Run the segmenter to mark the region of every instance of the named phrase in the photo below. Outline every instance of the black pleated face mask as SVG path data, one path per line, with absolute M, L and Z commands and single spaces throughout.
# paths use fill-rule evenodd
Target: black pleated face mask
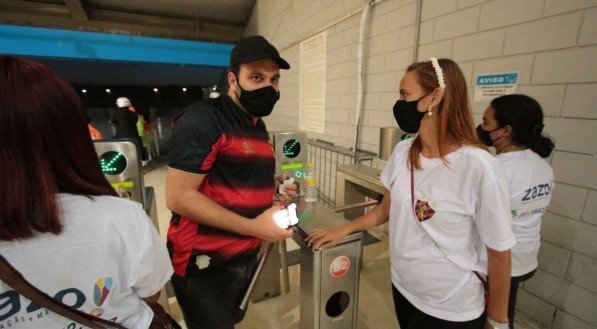
M 264 117 L 270 115 L 276 103 L 280 97 L 280 93 L 274 87 L 270 86 L 265 87 L 250 91 L 244 89 L 238 84 L 237 84 L 241 92 L 239 99 L 240 102 L 250 115 L 254 117 Z
M 476 129 L 477 135 L 480 141 L 485 145 L 491 147 L 495 141 L 499 140 L 502 136 L 496 139 L 495 140 L 491 139 L 490 133 L 498 130 L 502 128 L 497 128 L 493 130 L 489 131 L 484 130 L 480 124 Z
M 421 122 L 425 114 L 425 112 L 418 111 L 418 102 L 429 94 L 427 94 L 416 100 L 412 101 L 398 100 L 395 104 L 393 108 L 393 113 L 399 127 L 404 131 L 408 133 L 417 133 L 420 127 Z

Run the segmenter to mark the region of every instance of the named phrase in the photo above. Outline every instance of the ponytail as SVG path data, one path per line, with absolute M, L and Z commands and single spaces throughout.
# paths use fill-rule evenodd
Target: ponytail
M 529 96 L 518 94 L 513 94 L 498 97 L 491 101 L 491 105 L 494 110 L 495 117 L 500 127 L 508 125 L 512 127 L 513 133 L 513 141 L 518 144 L 525 146 L 544 158 L 548 157 L 551 153 L 555 146 L 552 139 L 543 135 L 542 132 L 544 127 L 543 120 L 543 112 L 541 107 L 537 101 Z
M 542 131 L 544 126 L 542 123 L 537 123 L 532 129 L 530 138 L 525 145 L 543 158 L 549 157 L 553 150 L 555 145 L 551 138 L 546 137 L 542 135 Z

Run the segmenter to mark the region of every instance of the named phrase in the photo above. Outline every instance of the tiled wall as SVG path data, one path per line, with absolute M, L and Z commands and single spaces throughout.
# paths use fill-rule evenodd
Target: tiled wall
M 533 279 L 526 283 L 519 293 L 519 310 L 549 328 L 597 328 L 597 107 L 594 100 L 597 95 L 597 0 L 422 0 L 418 61 L 433 57 L 448 57 L 458 62 L 465 73 L 470 93 L 474 92 L 474 78 L 477 74 L 510 71 L 520 72 L 518 91 L 534 97 L 542 104 L 546 117 L 546 132 L 556 140 L 556 150 L 549 160 L 554 169 L 557 183 L 549 211 L 544 217 L 539 270 Z M 245 34 L 262 34 L 278 47 L 293 67 L 289 72 L 283 72 L 281 83 L 282 97 L 274 112 L 266 121 L 270 130 L 298 129 L 299 65 L 299 42 L 328 25 L 327 58 L 326 129 L 324 135 L 310 134 L 311 138 L 319 138 L 344 146 L 352 146 L 355 129 L 354 123 L 356 102 L 356 60 L 361 0 L 258 0 Z M 385 0 L 376 4 L 372 11 L 365 55 L 365 95 L 360 147 L 377 153 L 380 127 L 396 125 L 390 109 L 398 96 L 396 91 L 399 80 L 408 64 L 412 62 L 417 1 L 407 0 Z M 477 123 L 488 103 L 473 103 L 474 115 Z M 336 24 L 330 25 L 353 12 L 357 14 Z

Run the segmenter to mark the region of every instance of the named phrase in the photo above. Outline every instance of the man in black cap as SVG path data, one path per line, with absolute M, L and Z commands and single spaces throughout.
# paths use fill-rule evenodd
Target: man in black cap
M 274 179 L 275 161 L 267 130 L 262 118 L 270 114 L 279 97 L 279 69 L 290 69 L 289 64 L 281 58 L 276 48 L 260 35 L 241 39 L 232 51 L 228 79 L 229 89 L 226 95 L 191 105 L 174 121 L 166 188 L 167 206 L 173 213 L 168 233 L 168 243 L 175 272 L 172 283 L 188 327 L 192 329 L 205 328 L 234 328 L 234 314 L 256 263 L 262 240 L 273 242 L 291 237 L 292 231 L 278 227 L 271 216 L 283 207 L 272 205 L 272 198 L 280 182 Z M 283 199 L 296 195 L 296 184 L 286 188 Z

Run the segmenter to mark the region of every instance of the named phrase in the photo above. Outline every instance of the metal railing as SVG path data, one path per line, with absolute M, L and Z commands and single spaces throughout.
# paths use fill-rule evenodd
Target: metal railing
M 368 162 L 369 166 L 373 166 L 373 160 L 378 156 L 375 153 L 362 150 L 357 150 L 356 155 L 352 148 L 337 146 L 333 143 L 317 139 L 308 139 L 309 148 L 308 161 L 314 164 L 317 181 L 317 189 L 319 200 L 329 207 L 335 207 L 335 196 L 336 176 L 337 166 L 346 164 L 363 163 Z

